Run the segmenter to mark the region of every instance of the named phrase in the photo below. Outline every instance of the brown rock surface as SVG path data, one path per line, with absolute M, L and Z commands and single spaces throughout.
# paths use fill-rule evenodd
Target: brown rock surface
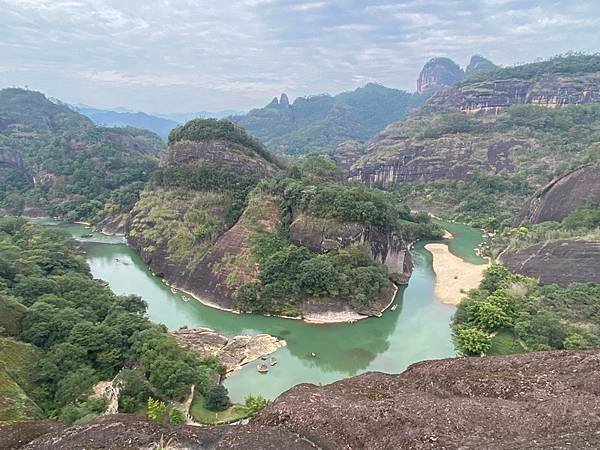
M 515 224 L 516 225 L 526 220 L 535 224 L 547 221 L 560 221 L 574 211 L 589 204 L 600 206 L 600 164 L 593 164 L 580 167 L 554 180 L 547 185 L 531 199 L 522 211 Z
M 242 366 L 272 353 L 285 346 L 286 342 L 268 334 L 261 334 L 253 336 L 237 336 L 231 339 L 224 336 L 220 335 L 213 330 L 208 328 L 197 328 L 193 329 L 180 329 L 171 333 L 179 345 L 185 348 L 192 350 L 202 358 L 213 355 L 216 356 L 225 367 L 228 373 L 232 372 L 238 369 Z
M 574 282 L 589 282 L 600 283 L 600 241 L 580 240 L 557 240 L 537 244 L 518 250 L 509 250 L 502 253 L 498 259 L 512 272 L 539 279 L 542 284 L 551 284 L 555 283 L 564 286 Z
M 460 67 L 455 62 L 448 58 L 440 57 L 433 58 L 426 63 L 420 73 L 417 83 L 417 92 L 422 94 L 430 93 L 444 86 L 450 86 L 460 82 L 464 77 L 464 73 Z

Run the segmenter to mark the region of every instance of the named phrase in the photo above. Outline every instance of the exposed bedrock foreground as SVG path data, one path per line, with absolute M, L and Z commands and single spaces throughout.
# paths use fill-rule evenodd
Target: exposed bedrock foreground
M 400 375 L 369 373 L 321 387 L 307 384 L 298 385 L 281 395 L 248 425 L 220 427 L 170 427 L 153 424 L 135 416 L 119 415 L 103 417 L 90 424 L 58 430 L 40 421 L 41 437 L 30 423 L 0 428 L 0 448 L 51 449 L 150 448 L 162 438 L 171 448 L 220 449 L 299 449 L 312 448 L 335 449 L 475 449 L 515 449 L 600 448 L 600 350 L 584 352 L 546 352 L 507 357 L 461 358 L 417 363 Z

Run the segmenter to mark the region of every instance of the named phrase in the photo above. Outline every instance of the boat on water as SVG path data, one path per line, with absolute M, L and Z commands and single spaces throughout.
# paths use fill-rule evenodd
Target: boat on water
M 268 373 L 269 370 L 267 365 L 265 364 L 261 364 L 257 365 L 257 371 L 260 373 Z
M 278 359 L 275 357 L 271 357 L 270 360 L 270 365 L 273 366 L 277 364 L 278 363 Z
M 396 304 L 394 304 L 390 309 L 391 311 L 395 311 L 396 310 L 398 305 Z
M 190 297 L 186 296 L 182 296 L 182 300 L 185 302 L 189 302 L 190 301 Z
M 91 238 L 94 236 L 91 234 L 84 234 L 80 235 L 80 238 Z

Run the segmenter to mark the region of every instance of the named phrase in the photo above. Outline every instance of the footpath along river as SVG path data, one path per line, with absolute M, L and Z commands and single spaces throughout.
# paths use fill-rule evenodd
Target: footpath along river
M 418 242 L 413 250 L 414 271 L 408 285 L 399 289 L 395 302 L 398 306 L 395 311 L 387 310 L 382 318 L 370 318 L 354 323 L 311 325 L 301 321 L 252 315 L 239 315 L 210 308 L 193 299 L 186 302 L 179 293 L 174 293 L 157 277 L 153 276 L 148 267 L 122 238 L 93 233 L 81 225 L 67 225 L 45 220 L 44 225 L 57 226 L 64 229 L 83 243 L 93 276 L 109 281 L 111 290 L 118 294 L 137 294 L 148 303 L 148 315 L 152 321 L 163 324 L 173 330 L 185 325 L 189 327 L 209 327 L 227 336 L 266 333 L 286 339 L 288 345 L 276 353 L 279 363 L 266 374 L 258 374 L 255 364 L 249 364 L 226 380 L 225 384 L 233 401 L 241 403 L 247 394 L 260 394 L 270 399 L 299 383 L 325 384 L 368 371 L 400 372 L 412 363 L 424 360 L 451 357 L 455 355 L 449 326 L 455 307 L 439 303 L 434 294 L 435 275 L 432 269 L 432 254 L 423 248 L 428 242 Z M 450 242 L 449 249 L 455 255 L 470 263 L 481 264 L 486 262 L 472 250 L 482 241 L 482 232 L 464 225 L 439 222 L 455 236 Z

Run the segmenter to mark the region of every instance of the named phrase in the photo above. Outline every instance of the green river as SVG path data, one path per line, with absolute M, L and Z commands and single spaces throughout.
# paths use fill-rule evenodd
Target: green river
M 240 315 L 210 308 L 193 299 L 185 303 L 179 293 L 175 294 L 158 278 L 154 276 L 146 265 L 122 238 L 93 233 L 82 225 L 65 225 L 45 220 L 44 225 L 59 226 L 83 242 L 93 276 L 108 281 L 112 290 L 118 294 L 137 294 L 148 303 L 148 314 L 151 320 L 165 324 L 170 330 L 186 325 L 190 327 L 208 327 L 228 336 L 267 333 L 287 340 L 287 346 L 277 352 L 278 364 L 270 368 L 269 374 L 258 374 L 255 364 L 248 364 L 224 382 L 233 401 L 242 402 L 247 394 L 259 394 L 271 399 L 296 384 L 305 382 L 325 384 L 367 371 L 400 372 L 412 363 L 423 360 L 455 356 L 449 325 L 455 307 L 441 304 L 435 299 L 431 254 L 423 248 L 426 242 L 418 242 L 413 250 L 414 271 L 409 284 L 398 291 L 395 311 L 387 310 L 382 318 L 369 318 L 350 324 L 313 325 L 296 320 L 250 315 Z M 482 264 L 484 260 L 475 254 L 474 249 L 483 239 L 480 231 L 463 225 L 439 221 L 455 238 L 450 241 L 450 252 L 470 262 Z M 85 238 L 79 237 L 89 234 L 93 236 Z

